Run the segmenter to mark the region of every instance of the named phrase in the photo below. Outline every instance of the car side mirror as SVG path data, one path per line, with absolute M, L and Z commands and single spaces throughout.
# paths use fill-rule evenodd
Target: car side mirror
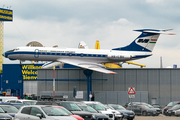
M 42 118 L 42 114 L 36 114 L 36 116 L 40 118 L 41 120 Z

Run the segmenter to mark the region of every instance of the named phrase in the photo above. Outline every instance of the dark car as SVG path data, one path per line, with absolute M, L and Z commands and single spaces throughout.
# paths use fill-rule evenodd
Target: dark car
M 143 104 L 145 105 L 150 108 L 150 109 L 155 110 L 157 111 L 157 115 L 161 114 L 161 109 L 160 108 L 156 108 L 149 104 Z
M 128 120 L 133 120 L 135 117 L 135 113 L 133 111 L 125 109 L 123 106 L 116 104 L 108 104 L 107 106 L 111 107 L 116 110 L 122 113 L 123 113 L 123 118 L 127 119 Z
M 167 114 L 168 116 L 175 115 L 175 110 L 176 110 L 180 109 L 180 104 L 178 104 L 176 105 L 171 108 L 167 110 Z
M 131 105 L 133 106 L 130 105 L 126 108 L 129 110 L 135 111 L 133 112 L 137 115 L 150 116 L 148 115 L 153 116 L 157 116 L 158 115 L 156 110 L 150 109 L 148 106 L 140 104 L 136 104 L 138 105 Z
M 180 104 L 180 101 L 174 101 L 172 102 L 171 102 L 166 106 L 163 108 L 162 112 L 164 115 L 168 115 L 167 110 L 172 108 L 174 106 L 178 104 Z
M 54 105 L 61 106 L 65 107 L 65 108 L 73 113 L 73 114 L 81 116 L 84 120 L 94 120 L 93 115 L 93 114 L 89 112 L 83 111 L 74 103 L 70 101 L 60 101 L 56 102 L 52 101 L 39 101 L 35 104 L 38 105 Z
M 145 105 L 150 108 L 150 109 L 155 110 L 157 111 L 157 115 L 161 114 L 162 112 L 162 110 L 161 109 L 157 107 L 153 107 L 153 106 L 147 103 L 143 102 L 132 102 L 133 105 L 141 105 L 139 104 Z M 130 102 L 129 105 L 131 104 Z
M 4 113 L 0 113 L 0 120 L 13 120 L 12 116 L 8 115 L 10 114 Z
M 96 120 L 109 120 L 109 116 L 105 115 L 101 113 L 100 113 L 93 108 L 83 103 L 77 102 L 74 103 L 77 104 L 81 109 L 81 110 L 89 112 L 94 114 L 93 115 L 95 119 Z
M 160 110 L 161 115 L 162 113 L 162 109 L 160 105 L 158 104 L 153 104 L 151 105 L 155 108 L 159 108 Z
M 2 112 L 7 113 L 11 116 L 14 117 L 15 115 L 18 111 L 19 110 L 15 107 L 10 105 L 0 105 L 0 111 L 4 111 Z
M 17 103 L 0 103 L 0 105 L 11 105 L 17 108 L 18 109 L 22 108 L 21 107 L 26 105 L 27 104 Z

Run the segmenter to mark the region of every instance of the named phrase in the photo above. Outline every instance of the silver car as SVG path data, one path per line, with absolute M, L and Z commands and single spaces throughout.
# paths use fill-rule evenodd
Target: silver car
M 17 114 L 15 116 L 15 120 L 61 120 L 59 119 L 64 120 L 78 120 L 73 117 L 69 115 L 61 109 L 59 109 L 59 108 L 55 106 L 45 105 L 31 105 L 29 106 L 25 106 L 21 107 Z

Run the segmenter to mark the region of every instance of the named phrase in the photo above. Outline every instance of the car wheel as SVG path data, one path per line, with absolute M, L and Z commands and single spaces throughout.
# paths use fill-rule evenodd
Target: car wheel
M 145 111 L 143 111 L 142 115 L 145 116 L 147 116 L 147 112 Z

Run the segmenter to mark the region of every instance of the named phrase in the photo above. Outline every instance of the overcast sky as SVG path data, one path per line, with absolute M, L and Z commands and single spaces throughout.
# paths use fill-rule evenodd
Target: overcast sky
M 13 22 L 4 22 L 4 51 L 10 50 L 19 46 L 24 46 L 31 41 L 37 41 L 41 43 L 45 46 L 52 46 L 57 45 L 60 47 L 70 47 L 77 48 L 80 41 L 84 41 L 90 48 L 94 48 L 96 40 L 100 40 L 100 49 L 110 49 L 130 44 L 140 33 L 132 30 L 149 28 L 160 29 L 167 29 L 171 28 L 175 30 L 171 31 L 177 35 L 171 36 L 162 34 L 159 38 L 154 50 L 153 51 L 153 56 L 144 59 L 133 61 L 138 63 L 145 64 L 149 68 L 160 68 L 160 58 L 162 55 L 163 67 L 173 66 L 173 64 L 177 64 L 178 67 L 180 67 L 180 38 L 179 34 L 180 30 L 180 0 L 1 0 L 0 4 L 0 8 L 9 8 L 13 10 Z M 19 63 L 18 61 L 11 61 L 4 57 L 4 64 Z M 123 64 L 123 67 L 133 68 L 138 66 Z

